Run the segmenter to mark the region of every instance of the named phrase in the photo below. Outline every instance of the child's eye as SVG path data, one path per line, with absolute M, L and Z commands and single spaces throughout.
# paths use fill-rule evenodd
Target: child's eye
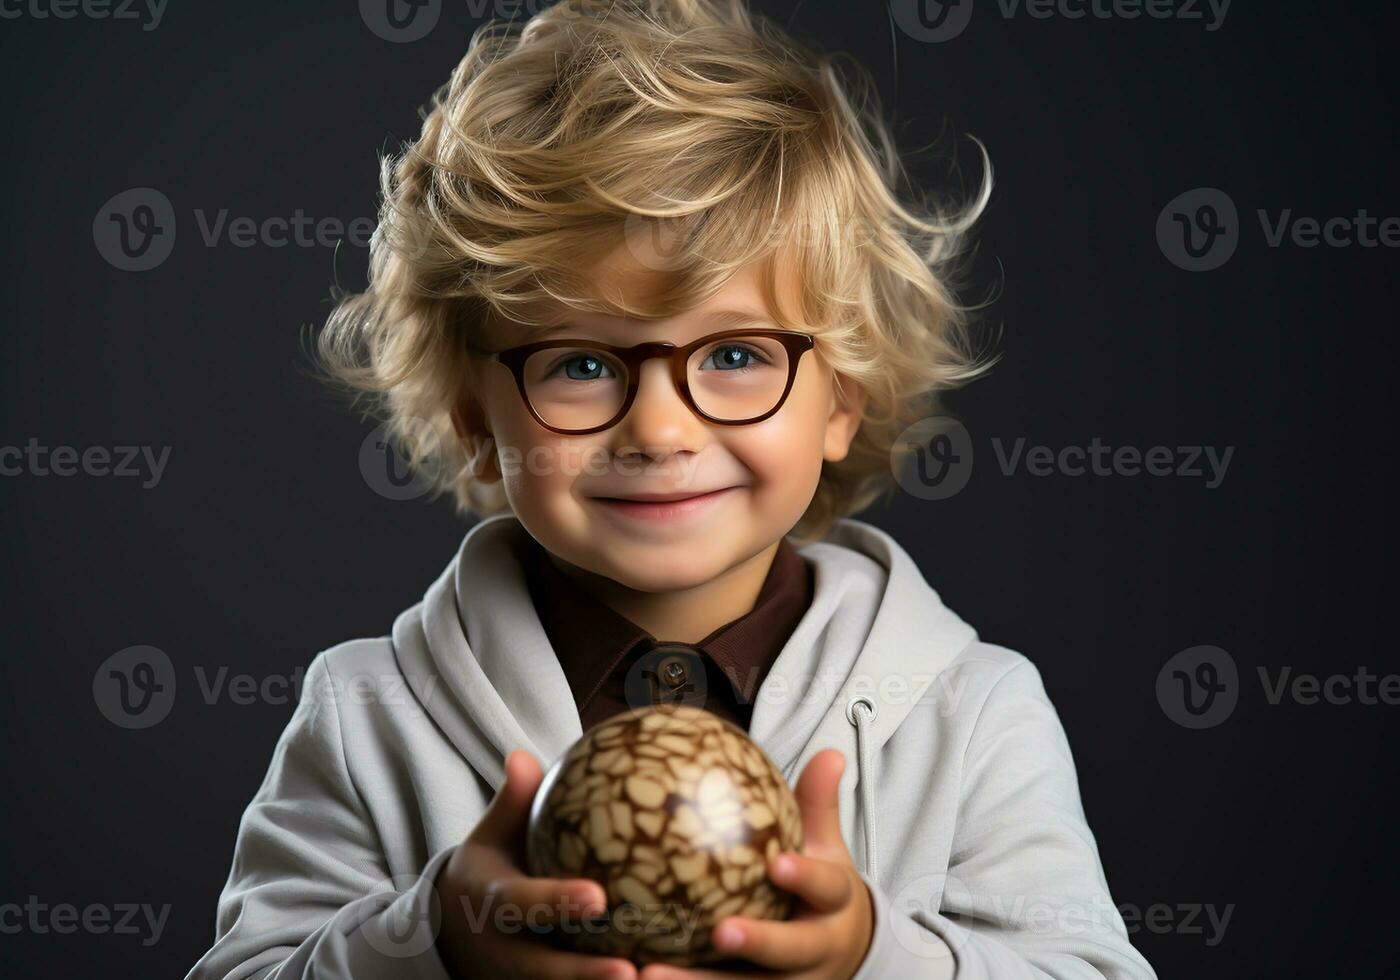
M 742 370 L 751 366 L 754 361 L 762 362 L 763 358 L 761 352 L 746 345 L 730 343 L 718 345 L 710 351 L 702 363 L 713 361 L 718 365 L 717 370 L 724 371 Z
M 586 381 L 597 380 L 614 376 L 610 368 L 602 358 L 588 354 L 571 355 L 559 363 L 564 369 L 565 377 L 570 380 Z

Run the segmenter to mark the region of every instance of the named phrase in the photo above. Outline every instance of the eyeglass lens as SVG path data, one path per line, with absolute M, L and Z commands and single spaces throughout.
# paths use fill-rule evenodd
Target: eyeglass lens
M 743 421 L 764 415 L 776 406 L 788 382 L 789 368 L 787 349 L 777 338 L 760 336 L 732 336 L 710 343 L 692 352 L 687 362 L 687 376 L 692 399 L 703 414 L 724 421 Z M 537 350 L 524 364 L 525 392 L 534 410 L 547 425 L 563 429 L 584 429 L 602 425 L 615 416 L 625 400 L 628 384 L 626 367 L 615 357 L 602 350 L 584 345 Z

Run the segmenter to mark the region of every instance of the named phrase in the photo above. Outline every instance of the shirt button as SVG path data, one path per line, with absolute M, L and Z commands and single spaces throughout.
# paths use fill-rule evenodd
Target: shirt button
M 701 649 L 693 645 L 673 642 L 655 643 L 638 655 L 628 668 L 623 683 L 623 699 L 631 711 L 661 705 L 685 705 L 698 708 L 704 708 L 707 692 L 707 669 Z
M 672 659 L 663 664 L 661 673 L 665 683 L 672 688 L 680 687 L 686 681 L 688 674 L 685 664 L 678 659 Z

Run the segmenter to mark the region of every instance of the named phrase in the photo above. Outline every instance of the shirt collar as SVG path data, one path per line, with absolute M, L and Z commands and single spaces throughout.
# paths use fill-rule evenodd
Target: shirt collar
M 543 547 L 531 537 L 525 568 L 528 586 L 537 611 L 573 693 L 581 713 L 620 662 L 639 645 L 645 651 L 664 642 L 597 599 L 554 566 Z M 746 703 L 751 703 L 762 680 L 810 604 L 811 578 L 807 564 L 785 537 L 780 541 L 752 611 L 721 626 L 693 646 L 715 663 Z

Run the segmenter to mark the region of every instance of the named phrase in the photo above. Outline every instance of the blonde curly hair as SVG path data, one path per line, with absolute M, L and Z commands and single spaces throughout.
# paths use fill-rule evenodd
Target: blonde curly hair
M 980 142 L 985 177 L 972 202 L 959 209 L 901 203 L 895 189 L 906 174 L 865 72 L 842 75 L 835 57 L 815 53 L 746 8 L 745 0 L 565 0 L 522 23 L 494 21 L 478 29 L 449 81 L 434 93 L 417 141 L 381 161 L 382 206 L 371 246 L 369 284 L 364 293 L 341 293 L 317 344 L 325 374 L 371 400 L 414 469 L 438 493 L 453 490 L 460 512 L 485 516 L 510 509 L 499 481 L 483 481 L 476 453 L 455 431 L 451 413 L 473 379 L 488 335 L 505 324 L 511 344 L 526 343 L 549 325 L 547 310 L 566 307 L 640 318 L 668 317 L 700 304 L 744 264 L 759 261 L 774 299 L 779 265 L 791 262 L 801 283 L 801 310 L 772 312 L 780 326 L 814 334 L 818 356 L 866 393 L 861 423 L 845 459 L 824 463 L 817 491 L 791 536 L 819 540 L 837 518 L 861 511 L 894 487 L 893 473 L 907 447 L 894 445 L 905 426 L 934 411 L 938 393 L 974 378 L 990 365 L 969 344 L 970 311 L 953 298 L 966 234 L 984 209 L 991 191 L 991 167 Z M 640 222 L 664 226 L 677 245 L 663 263 L 668 285 L 627 310 L 594 289 L 586 272 L 596 258 L 636 234 Z

